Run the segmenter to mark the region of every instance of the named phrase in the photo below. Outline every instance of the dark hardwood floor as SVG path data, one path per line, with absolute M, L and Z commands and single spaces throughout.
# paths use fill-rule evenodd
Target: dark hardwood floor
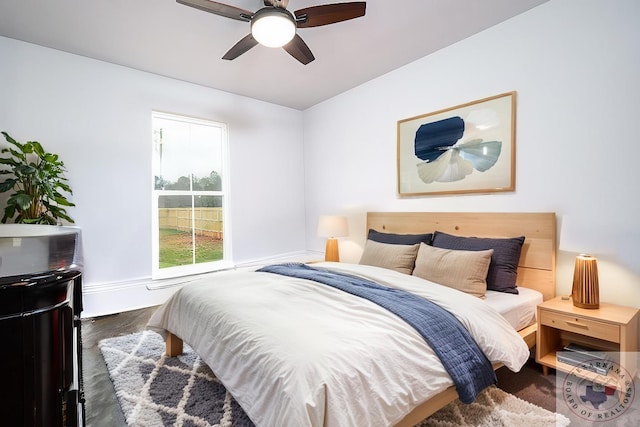
M 152 307 L 108 316 L 83 319 L 82 326 L 83 366 L 86 418 L 86 426 L 91 427 L 112 427 L 127 426 L 124 417 L 116 398 L 114 389 L 108 374 L 104 360 L 98 347 L 99 341 L 105 338 L 120 336 L 143 330 L 156 307 Z
M 143 330 L 149 318 L 156 308 L 152 307 L 103 317 L 82 319 L 83 352 L 83 369 L 86 406 L 86 425 L 90 427 L 112 427 L 125 426 L 126 422 L 118 404 L 112 384 L 98 346 L 99 341 L 106 338 L 124 335 Z M 504 390 L 525 400 L 555 412 L 555 375 L 542 376 L 542 368 L 531 359 L 518 374 L 513 373 L 504 367 L 497 370 L 498 386 Z

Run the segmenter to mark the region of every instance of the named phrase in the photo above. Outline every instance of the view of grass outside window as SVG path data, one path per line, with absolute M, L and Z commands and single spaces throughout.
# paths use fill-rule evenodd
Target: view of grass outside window
M 207 265 L 224 260 L 224 237 L 225 233 L 223 177 L 226 130 L 223 124 L 161 113 L 153 113 L 153 133 L 154 155 L 153 164 L 154 204 L 154 271 L 177 269 L 174 275 L 189 274 L 205 271 Z

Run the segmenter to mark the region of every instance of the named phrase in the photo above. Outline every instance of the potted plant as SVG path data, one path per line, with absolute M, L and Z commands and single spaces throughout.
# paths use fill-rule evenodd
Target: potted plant
M 62 219 L 71 223 L 75 222 L 67 214 L 65 207 L 74 206 L 62 193 L 73 194 L 63 174 L 66 170 L 58 155 L 46 152 L 38 141 L 29 141 L 23 144 L 18 142 L 3 131 L 4 137 L 11 147 L 2 149 L 0 153 L 9 155 L 6 157 L 0 157 L 0 168 L 3 164 L 6 169 L 0 169 L 0 174 L 9 176 L 0 185 L 0 192 L 14 191 L 8 199 L 1 222 L 5 223 L 16 215 L 14 223 L 60 225 Z

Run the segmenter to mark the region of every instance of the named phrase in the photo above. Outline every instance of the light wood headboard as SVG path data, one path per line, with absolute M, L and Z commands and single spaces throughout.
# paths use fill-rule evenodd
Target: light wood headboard
M 518 267 L 517 285 L 538 290 L 545 300 L 555 297 L 556 224 L 556 213 L 479 213 L 417 212 L 367 212 L 367 229 L 374 229 L 381 232 L 406 234 L 427 233 L 438 230 L 452 235 L 483 237 L 509 237 L 526 236 Z

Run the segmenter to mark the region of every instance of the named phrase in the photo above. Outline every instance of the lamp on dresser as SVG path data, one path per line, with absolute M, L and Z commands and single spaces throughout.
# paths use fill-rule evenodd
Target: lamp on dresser
M 582 308 L 591 309 L 595 309 L 599 308 L 599 285 L 597 265 L 597 258 L 587 254 L 581 254 L 576 257 L 573 280 L 572 295 L 573 305 Z
M 319 237 L 323 237 L 327 238 L 325 254 L 325 261 L 330 261 L 339 262 L 339 253 L 337 237 L 344 237 L 348 235 L 348 224 L 346 216 L 335 216 L 323 215 L 319 217 L 317 233 Z

